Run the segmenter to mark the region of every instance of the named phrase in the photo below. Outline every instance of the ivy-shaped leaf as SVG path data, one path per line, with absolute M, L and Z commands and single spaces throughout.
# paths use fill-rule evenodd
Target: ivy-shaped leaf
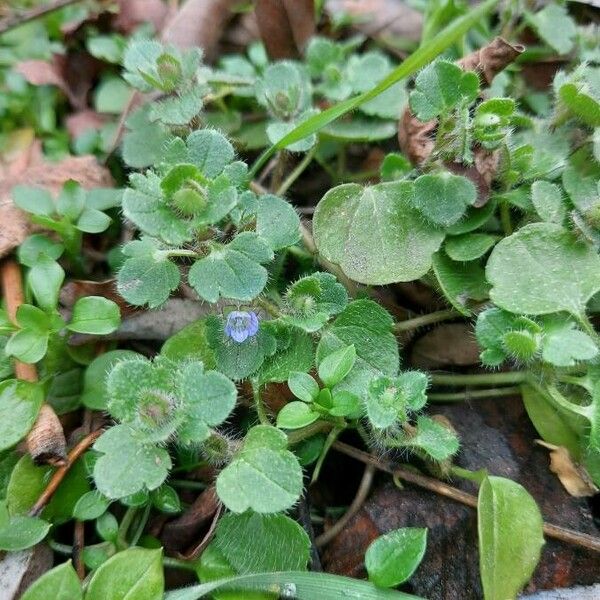
M 229 510 L 238 513 L 251 509 L 259 513 L 271 513 L 286 510 L 296 502 L 302 491 L 302 471 L 297 459 L 287 448 L 287 436 L 281 431 L 268 425 L 260 425 L 250 429 L 243 443 L 242 449 L 236 454 L 231 462 L 218 476 L 216 487 L 219 497 Z
M 440 60 L 430 64 L 418 74 L 415 80 L 415 89 L 410 93 L 409 104 L 412 111 L 420 121 L 429 121 L 439 116 L 463 102 L 468 103 L 472 102 L 477 96 L 479 88 L 479 78 L 474 72 L 466 72 L 453 63 L 444 60 Z
M 559 367 L 566 367 L 573 366 L 579 361 L 591 360 L 598 355 L 598 348 L 592 338 L 582 331 L 576 329 L 575 323 L 571 320 L 558 317 L 546 317 L 543 321 L 544 334 L 542 342 L 542 358 L 546 362 Z
M 433 253 L 439 248 L 444 236 L 442 231 L 426 223 L 412 204 L 413 184 L 408 181 L 384 183 L 365 188 L 357 184 L 344 184 L 328 191 L 319 203 L 315 211 L 313 224 L 315 241 L 320 252 L 327 259 L 339 265 L 347 276 L 356 281 L 367 284 L 380 285 L 401 281 L 409 281 L 419 278 L 429 270 Z
M 294 244 L 298 242 L 300 238 L 300 221 L 298 215 L 292 205 L 281 198 L 267 193 L 259 198 L 257 209 L 257 213 L 256 232 L 263 238 L 268 241 L 273 250 L 278 250 Z
M 208 256 L 195 262 L 189 271 L 188 280 L 200 297 L 209 302 L 217 302 L 220 297 L 229 298 L 242 301 L 247 301 L 251 300 L 260 294 L 266 284 L 268 275 L 267 271 L 261 264 L 272 260 L 273 253 L 269 245 L 257 234 L 250 232 L 242 232 L 228 245 L 213 249 Z
M 586 303 L 600 288 L 600 259 L 595 250 L 574 238 L 571 233 L 557 225 L 548 223 L 533 223 L 522 228 L 496 245 L 487 263 L 486 275 L 492 286 L 490 296 L 496 305 L 514 313 L 538 315 L 565 311 L 577 318 L 584 316 Z
M 127 425 L 121 424 L 110 428 L 95 442 L 94 449 L 101 453 L 94 466 L 93 474 L 95 483 L 99 491 L 107 497 L 116 499 L 131 495 L 141 491 L 155 489 L 163 483 L 171 466 L 171 460 L 167 451 L 147 442 L 144 435 L 134 430 Z
M 528 22 L 533 28 L 540 38 L 560 54 L 567 54 L 573 48 L 574 42 L 577 32 L 577 28 L 575 23 L 564 6 L 552 3 L 546 6 L 535 14 L 525 13 Z

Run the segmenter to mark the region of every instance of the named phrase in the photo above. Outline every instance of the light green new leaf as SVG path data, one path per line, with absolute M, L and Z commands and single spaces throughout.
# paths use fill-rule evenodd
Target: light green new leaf
M 83 595 L 81 583 L 74 568 L 70 560 L 59 565 L 48 571 L 36 580 L 33 583 L 22 596 L 20 600 L 47 600 L 51 598 L 54 600 L 82 600 Z
M 56 212 L 56 209 L 51 195 L 45 188 L 23 185 L 18 185 L 12 188 L 11 192 L 14 204 L 23 210 L 36 215 L 49 216 Z
M 116 499 L 131 495 L 141 491 L 155 489 L 163 483 L 171 466 L 171 461 L 167 451 L 145 441 L 144 436 L 141 432 L 137 432 L 128 426 L 120 424 L 110 428 L 95 442 L 94 449 L 102 453 L 95 463 L 93 474 L 97 488 L 106 497 Z
M 558 185 L 542 180 L 538 180 L 533 183 L 531 189 L 531 199 L 536 211 L 542 220 L 559 224 L 563 223 L 567 213 L 567 208 L 563 199 L 561 191 Z
M 395 587 L 410 578 L 422 560 L 425 553 L 427 540 L 427 529 L 407 527 L 395 530 L 379 537 L 369 546 L 365 555 L 365 564 L 370 581 L 381 587 Z
M 216 530 L 214 544 L 238 575 L 260 572 L 274 572 L 290 570 L 305 570 L 309 557 L 310 541 L 304 529 L 289 517 L 282 514 L 265 515 L 249 512 L 241 514 L 227 514 L 220 520 Z
M 471 102 L 476 98 L 479 88 L 479 77 L 473 72 L 469 71 L 465 72 L 458 66 L 453 63 L 443 60 L 432 63 L 423 69 L 415 79 L 415 89 L 410 93 L 409 104 L 412 111 L 420 121 L 426 122 L 433 119 L 463 102 Z
M 227 467 L 219 474 L 216 485 L 217 493 L 227 508 L 236 513 L 240 513 L 250 509 L 260 513 L 270 513 L 286 510 L 296 502 L 302 491 L 302 470 L 295 455 L 287 450 L 287 436 L 281 430 L 265 425 L 260 425 L 250 429 L 244 441 L 242 448 Z
M 150 110 L 149 116 L 152 121 L 160 121 L 165 124 L 170 125 L 187 125 L 201 111 L 203 104 L 203 95 L 204 89 L 201 87 L 194 87 L 191 89 L 184 91 L 179 95 L 169 97 L 163 100 L 152 103 Z
M 317 412 L 313 411 L 310 405 L 301 401 L 291 401 L 282 408 L 277 415 L 277 426 L 284 429 L 296 429 L 304 427 L 318 420 L 321 415 Z
M 96 519 L 106 512 L 110 504 L 109 500 L 103 496 L 96 490 L 92 490 L 80 497 L 73 509 L 73 518 L 80 521 L 92 520 Z
M 477 198 L 477 191 L 473 183 L 465 177 L 445 172 L 422 175 L 415 180 L 412 199 L 416 208 L 430 221 L 436 225 L 447 227 L 456 223 L 462 218 L 469 206 L 473 205 Z
M 318 373 L 320 378 L 327 387 L 332 387 L 336 385 L 346 377 L 354 365 L 356 358 L 356 350 L 353 344 L 349 346 L 335 351 L 329 354 L 319 361 L 318 366 Z
M 119 326 L 121 321 L 119 308 L 116 303 L 106 298 L 97 296 L 90 296 L 78 299 L 74 306 L 71 320 L 66 328 L 74 332 L 100 335 L 104 335 L 114 332 Z
M 528 22 L 540 37 L 550 46 L 560 54 L 567 54 L 573 47 L 575 38 L 577 34 L 577 26 L 565 7 L 554 3 L 550 3 L 541 10 L 535 14 L 525 13 Z
M 312 376 L 307 373 L 299 372 L 296 371 L 291 373 L 288 379 L 288 386 L 290 390 L 296 397 L 305 402 L 309 403 L 316 399 L 319 393 L 319 385 Z
M 44 399 L 43 390 L 39 384 L 11 379 L 0 382 L 0 451 L 10 448 L 18 442 L 29 432 L 35 421 Z
M 600 258 L 594 249 L 577 240 L 571 233 L 557 225 L 548 223 L 533 223 L 522 228 L 496 245 L 487 263 L 486 274 L 492 286 L 490 297 L 496 305 L 511 312 L 536 315 L 565 311 L 578 318 L 584 315 L 586 303 L 600 288 Z
M 459 441 L 455 433 L 434 419 L 424 416 L 419 416 L 417 420 L 417 430 L 415 435 L 410 437 L 406 442 L 406 446 L 415 448 L 423 451 L 428 454 L 430 458 L 436 461 L 442 461 L 447 459 L 458 451 L 459 447 Z
M 33 266 L 30 270 L 27 277 L 27 283 L 31 290 L 35 298 L 38 305 L 43 309 L 50 312 L 57 308 L 59 292 L 65 277 L 65 272 L 57 262 L 46 256 L 42 256 Z
M 42 359 L 46 354 L 48 348 L 49 332 L 37 331 L 26 328 L 18 331 L 11 336 L 7 342 L 4 351 L 7 356 L 13 356 L 22 362 L 30 364 L 36 363 Z
M 483 585 L 485 600 L 505 600 L 509 598 L 515 598 L 530 578 L 539 560 L 542 546 L 544 544 L 542 516 L 536 502 L 522 486 L 515 482 L 499 477 L 490 476 L 485 479 L 480 488 L 478 500 L 478 525 L 481 581 Z
M 162 563 L 162 550 L 151 550 L 139 548 L 129 548 L 116 554 L 101 565 L 94 573 L 89 583 L 85 596 L 86 600 L 162 600 L 164 593 L 164 579 Z
M 229 415 L 234 408 L 237 397 L 237 390 L 232 381 L 217 371 L 205 371 L 201 362 L 190 362 L 182 367 L 177 383 L 177 389 L 183 403 L 183 410 L 185 417 L 182 424 L 177 433 L 179 440 L 185 444 L 204 441 L 210 434 L 210 428 L 221 424 Z
M 379 285 L 402 281 L 409 281 L 419 278 L 429 270 L 433 253 L 439 248 L 444 236 L 442 231 L 426 223 L 411 202 L 413 183 L 403 181 L 384 183 L 365 188 L 357 184 L 345 184 L 329 190 L 319 203 L 315 211 L 313 224 L 315 241 L 320 252 L 325 258 L 339 265 L 347 276 L 361 283 Z

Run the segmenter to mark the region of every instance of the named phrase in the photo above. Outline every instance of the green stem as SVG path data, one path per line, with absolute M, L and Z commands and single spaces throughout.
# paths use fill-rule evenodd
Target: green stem
M 397 333 L 414 329 L 424 326 L 452 319 L 463 316 L 457 311 L 453 309 L 446 309 L 398 322 L 395 323 L 393 328 L 395 333 Z
M 292 446 L 321 432 L 328 431 L 333 427 L 331 422 L 319 420 L 303 428 L 291 431 L 287 433 L 288 439 L 288 445 Z
M 169 484 L 175 487 L 184 489 L 197 490 L 203 490 L 208 486 L 204 483 L 198 481 L 175 479 L 169 479 Z
M 255 299 L 254 303 L 262 308 L 270 315 L 275 318 L 281 317 L 281 311 L 276 305 L 265 298 L 259 298 L 261 297 Z
M 119 526 L 116 543 L 116 545 L 120 550 L 126 549 L 129 545 L 126 538 L 129 529 L 137 512 L 137 508 L 129 507 L 126 511 L 124 516 Z
M 434 402 L 456 402 L 467 401 L 477 399 L 483 399 L 521 395 L 521 388 L 517 386 L 511 386 L 509 387 L 495 388 L 479 390 L 451 393 L 431 393 L 427 396 L 429 401 Z
M 263 402 L 260 393 L 260 386 L 257 379 L 253 378 L 251 381 L 252 388 L 254 401 L 256 410 L 259 420 L 260 424 L 265 425 L 272 425 L 269 419 Z
M 518 384 L 526 381 L 529 375 L 526 371 L 513 371 L 509 372 L 476 374 L 432 374 L 430 378 L 432 385 L 457 386 L 484 385 Z
M 510 212 L 510 207 L 509 203 L 505 201 L 500 201 L 500 218 L 503 230 L 505 235 L 508 236 L 512 234 L 513 230 Z
M 450 469 L 450 472 L 457 477 L 471 481 L 472 481 L 480 485 L 488 475 L 487 469 L 481 469 L 477 471 L 470 470 L 456 466 L 452 466 Z
M 149 515 L 150 515 L 151 505 L 149 502 L 144 508 L 144 510 L 138 522 L 134 533 L 131 539 L 130 545 L 135 546 L 137 545 L 142 535 L 148 521 Z
M 195 258 L 199 256 L 197 252 L 190 250 L 180 249 L 172 250 L 158 251 L 163 255 L 167 257 L 188 257 Z
M 283 182 L 276 191 L 276 195 L 283 196 L 313 160 L 318 146 L 318 144 L 315 144 Z
M 593 325 L 585 313 L 580 314 L 575 316 L 576 320 L 584 331 L 586 333 L 592 338 L 597 345 L 600 345 L 600 335 L 596 331 Z
M 346 427 L 334 427 L 330 432 L 324 444 L 323 448 L 315 466 L 311 480 L 311 484 L 315 483 L 319 476 L 321 468 L 328 453 L 331 447 L 341 433 Z
M 47 542 L 48 546 L 57 553 L 65 555 L 72 555 L 73 551 L 73 547 L 69 545 L 60 543 L 50 539 Z
M 194 563 L 192 562 L 164 556 L 162 560 L 164 567 L 178 569 L 186 570 L 196 572 L 196 568 Z

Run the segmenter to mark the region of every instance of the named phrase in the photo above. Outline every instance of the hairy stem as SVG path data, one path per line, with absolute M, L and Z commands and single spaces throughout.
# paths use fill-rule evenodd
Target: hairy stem
M 453 386 L 488 385 L 517 384 L 525 382 L 529 378 L 529 373 L 524 371 L 514 371 L 510 372 L 473 374 L 433 374 L 429 377 L 433 385 Z
M 395 323 L 393 328 L 395 333 L 406 331 L 433 324 L 457 318 L 464 315 L 453 309 L 445 309 Z
M 521 395 L 521 388 L 517 386 L 508 386 L 510 387 L 493 388 L 478 390 L 468 390 L 464 392 L 432 393 L 428 394 L 428 400 L 432 402 L 456 402 L 467 401 L 477 399 L 483 399 Z
M 277 189 L 276 194 L 280 196 L 284 195 L 308 166 L 312 162 L 318 146 L 316 143 Z

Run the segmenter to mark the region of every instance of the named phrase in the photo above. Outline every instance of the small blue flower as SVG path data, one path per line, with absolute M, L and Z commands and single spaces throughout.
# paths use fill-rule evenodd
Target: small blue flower
M 238 311 L 232 311 L 227 317 L 227 319 L 224 330 L 227 336 L 239 343 L 244 342 L 248 337 L 252 337 L 256 335 L 258 331 L 259 325 L 258 317 L 254 312 Z

